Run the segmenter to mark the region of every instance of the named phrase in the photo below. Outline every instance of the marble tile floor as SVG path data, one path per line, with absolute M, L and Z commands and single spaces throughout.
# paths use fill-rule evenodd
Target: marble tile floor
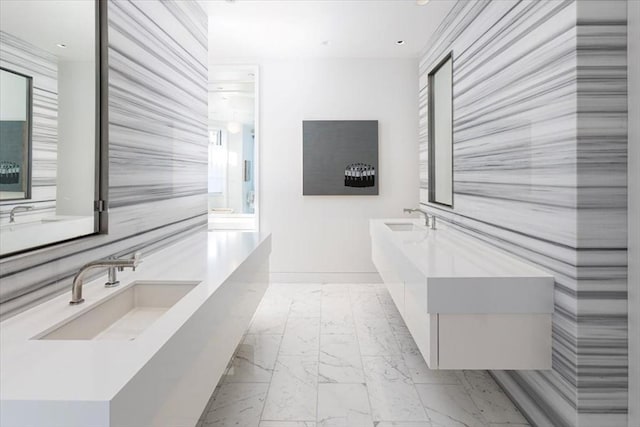
M 486 371 L 434 371 L 427 367 L 386 289 L 381 284 L 272 284 L 267 291 L 252 322 L 201 418 L 197 427 L 465 427 L 529 426 L 527 421 Z

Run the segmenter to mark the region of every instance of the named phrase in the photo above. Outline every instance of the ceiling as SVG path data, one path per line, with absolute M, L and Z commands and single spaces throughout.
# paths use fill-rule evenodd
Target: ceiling
M 95 60 L 95 2 L 91 0 L 0 0 L 0 30 L 4 31 L 55 55 L 61 60 L 74 61 L 80 61 Z M 58 42 L 67 45 L 64 49 L 57 46 Z
M 209 53 L 211 62 L 230 60 L 254 60 L 264 58 L 413 58 L 418 56 L 430 36 L 453 5 L 456 0 L 432 0 L 425 5 L 419 5 L 413 0 L 199 0 L 209 15 Z M 405 41 L 402 45 L 395 44 L 399 40 Z

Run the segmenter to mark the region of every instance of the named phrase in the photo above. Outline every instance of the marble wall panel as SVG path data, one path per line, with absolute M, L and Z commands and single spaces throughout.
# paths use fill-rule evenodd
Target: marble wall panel
M 558 426 L 626 426 L 627 390 L 626 239 L 626 1 L 576 1 L 459 1 L 427 44 L 420 61 L 420 194 L 423 207 L 473 236 L 545 268 L 556 277 L 553 334 L 553 370 L 534 372 L 505 371 L 492 373 L 534 424 Z M 428 202 L 428 170 L 427 73 L 448 53 L 453 51 L 454 201 L 452 209 Z

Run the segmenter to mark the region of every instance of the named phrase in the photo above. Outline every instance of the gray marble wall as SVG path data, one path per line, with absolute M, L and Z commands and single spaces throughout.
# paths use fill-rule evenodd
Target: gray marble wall
M 492 373 L 532 422 L 542 426 L 626 426 L 627 393 L 626 172 L 626 1 L 498 1 L 458 2 L 431 39 L 420 61 L 420 145 L 421 201 L 423 207 L 478 238 L 543 267 L 556 277 L 553 334 L 553 371 L 504 371 Z M 452 50 L 454 63 L 454 205 L 452 209 L 428 203 L 427 138 L 427 74 L 440 59 Z
M 629 266 L 628 275 L 629 339 L 629 420 L 628 427 L 633 427 L 640 424 L 640 121 L 632 119 L 640 116 L 640 2 L 631 1 L 627 3 L 628 27 L 627 39 L 628 73 L 628 115 L 629 119 L 628 150 L 628 243 L 629 249 L 628 258 Z
M 46 249 L 0 260 L 0 315 L 6 317 L 56 293 L 64 291 L 70 286 L 72 274 L 85 262 L 113 254 L 123 254 L 136 250 L 150 251 L 181 238 L 189 231 L 205 229 L 207 202 L 207 15 L 197 2 L 148 0 L 142 1 L 109 0 L 108 4 L 109 118 L 109 231 L 107 235 L 92 236 L 59 246 L 56 250 Z
M 58 134 L 57 118 L 58 114 L 58 61 L 56 56 L 20 39 L 6 32 L 0 31 L 0 67 L 33 77 L 32 100 L 32 191 L 31 198 L 23 201 L 8 201 L 0 202 L 0 223 L 9 222 L 9 211 L 17 205 L 27 205 L 34 206 L 33 210 L 21 214 L 27 216 L 43 216 L 55 214 L 56 198 L 56 169 Z

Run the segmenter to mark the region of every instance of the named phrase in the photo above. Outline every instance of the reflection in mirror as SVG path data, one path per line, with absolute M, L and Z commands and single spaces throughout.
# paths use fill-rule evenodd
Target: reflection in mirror
M 97 2 L 70 0 L 49 1 L 45 0 L 1 0 L 0 5 L 0 64 L 1 72 L 0 177 L 0 257 L 6 255 L 96 232 L 94 208 L 96 185 L 95 173 L 97 134 L 97 31 L 96 26 Z
M 449 206 L 453 206 L 453 130 L 452 107 L 452 57 L 449 53 L 429 74 L 429 103 L 428 107 L 429 113 L 429 146 L 428 150 L 429 164 L 429 201 Z
M 215 229 L 257 230 L 257 187 L 255 170 L 257 157 L 257 116 L 256 112 L 257 98 L 256 94 L 257 66 L 211 66 L 209 88 L 209 229 Z
M 31 147 L 31 128 L 32 78 L 10 70 L 0 68 L 0 200 L 26 199 L 30 198 L 31 184 L 31 161 L 30 157 Z

